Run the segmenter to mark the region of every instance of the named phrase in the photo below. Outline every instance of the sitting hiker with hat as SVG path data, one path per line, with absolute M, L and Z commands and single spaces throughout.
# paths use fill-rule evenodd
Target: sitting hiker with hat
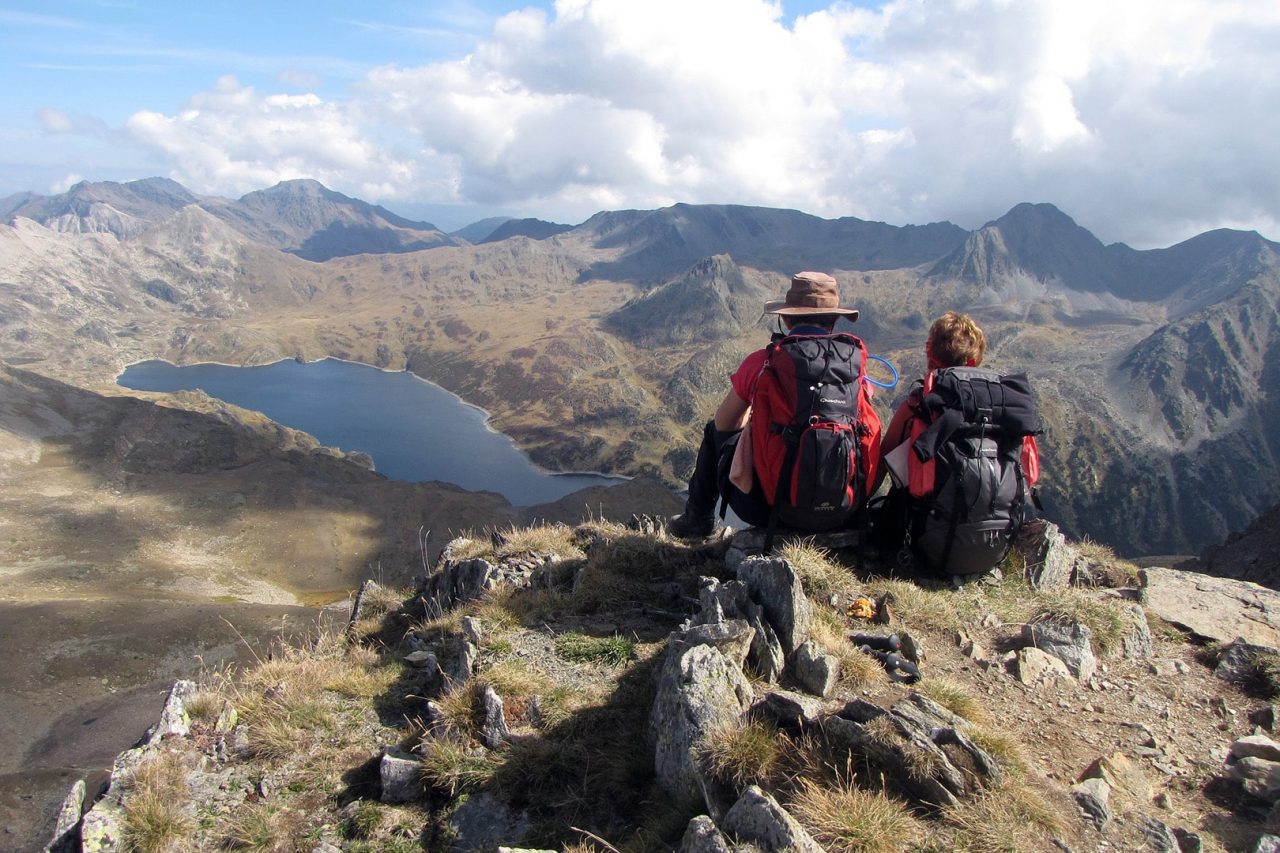
M 707 536 L 714 531 L 716 506 L 722 502 L 750 525 L 818 531 L 847 526 L 866 500 L 879 459 L 880 421 L 870 403 L 871 389 L 865 379 L 866 350 L 855 335 L 833 331 L 840 316 L 856 322 L 859 310 L 841 306 L 837 280 L 823 272 L 801 272 L 793 276 L 785 300 L 766 302 L 763 313 L 778 315 L 787 330 L 774 335 L 771 344 L 748 355 L 730 378 L 731 388 L 704 429 L 683 513 L 668 520 L 670 533 L 683 538 Z

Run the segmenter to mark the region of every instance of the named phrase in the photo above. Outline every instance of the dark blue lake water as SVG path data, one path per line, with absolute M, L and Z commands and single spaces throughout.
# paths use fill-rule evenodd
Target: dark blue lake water
M 378 470 L 390 478 L 409 481 L 439 480 L 471 490 L 490 490 L 504 495 L 513 505 L 524 506 L 553 501 L 586 486 L 618 484 L 623 479 L 593 474 L 552 474 L 534 466 L 509 438 L 486 427 L 486 414 L 448 392 L 409 373 L 383 371 L 367 366 L 331 359 L 305 363 L 288 360 L 254 368 L 204 364 L 178 367 L 158 360 L 131 365 L 116 381 L 130 389 L 167 392 L 199 389 L 221 400 L 263 413 L 281 424 L 308 432 L 327 445 L 370 453 Z

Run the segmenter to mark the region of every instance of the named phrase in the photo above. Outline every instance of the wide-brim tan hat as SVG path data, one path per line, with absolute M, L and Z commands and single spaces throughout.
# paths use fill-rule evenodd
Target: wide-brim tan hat
M 838 284 L 832 276 L 818 272 L 799 272 L 792 277 L 790 288 L 784 300 L 765 302 L 764 314 L 793 315 L 843 315 L 852 322 L 858 320 L 859 310 L 841 306 Z

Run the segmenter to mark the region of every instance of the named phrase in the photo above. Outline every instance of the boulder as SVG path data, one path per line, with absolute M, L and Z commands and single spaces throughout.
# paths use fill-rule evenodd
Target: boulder
M 1028 686 L 1060 678 L 1067 679 L 1073 678 L 1065 663 L 1043 651 L 1034 647 L 1026 647 L 1017 651 L 1015 657 L 1015 675 L 1021 683 Z
M 824 698 L 830 697 L 839 678 L 839 661 L 833 656 L 822 653 L 812 641 L 805 641 L 797 650 L 794 656 L 794 678 L 808 693 Z
M 481 695 L 483 718 L 479 733 L 481 741 L 490 749 L 497 749 L 510 738 L 510 731 L 505 719 L 504 704 L 501 698 L 491 685 L 486 685 Z
M 83 805 L 86 792 L 84 780 L 77 780 L 66 796 L 59 810 L 51 838 L 45 849 L 45 853 L 74 853 L 80 849 L 79 840 L 79 831 L 83 813 Z
M 1239 759 L 1230 765 L 1230 776 L 1240 782 L 1244 791 L 1252 796 L 1270 803 L 1274 803 L 1280 800 L 1280 763 L 1254 757 L 1245 757 Z
M 1032 522 L 1024 526 L 1018 538 L 1017 547 L 1026 557 L 1026 577 L 1030 584 L 1037 589 L 1050 589 L 1070 586 L 1073 582 L 1077 564 L 1083 560 L 1078 550 L 1068 544 L 1056 525 L 1049 522 Z
M 380 802 L 390 804 L 414 802 L 420 799 L 424 791 L 421 774 L 422 764 L 417 760 L 404 754 L 388 751 L 382 757 L 379 763 L 379 776 L 381 785 Z
M 787 851 L 791 853 L 823 853 L 822 849 L 799 823 L 768 794 L 753 785 L 748 788 L 725 816 L 721 826 L 722 830 L 740 844 L 752 844 L 765 851 Z
M 1140 605 L 1133 604 L 1124 608 L 1125 616 L 1127 623 L 1125 632 L 1121 639 L 1121 654 L 1126 659 L 1148 659 L 1152 657 L 1154 652 L 1153 641 L 1145 611 Z
M 422 593 L 424 610 L 430 616 L 437 616 L 451 610 L 459 604 L 479 599 L 496 586 L 498 581 L 497 566 L 483 558 L 472 558 L 455 562 L 442 555 L 440 566 L 426 581 Z
M 1118 791 L 1124 796 L 1135 802 L 1145 804 L 1151 801 L 1152 791 L 1150 784 L 1140 768 L 1123 753 L 1117 751 L 1108 756 L 1101 757 L 1092 762 L 1081 775 L 1079 782 L 1091 778 L 1100 778 L 1107 782 L 1114 791 Z
M 1260 734 L 1247 736 L 1236 740 L 1232 744 L 1229 752 L 1230 758 L 1236 760 L 1248 757 L 1258 758 L 1273 762 L 1280 762 L 1280 745 L 1270 738 Z
M 1065 664 L 1073 676 L 1082 681 L 1087 680 L 1093 676 L 1097 666 L 1090 642 L 1091 630 L 1081 623 L 1063 623 L 1047 621 L 1030 623 L 1024 626 L 1022 634 L 1024 642 L 1057 658 Z
M 765 618 L 763 607 L 750 599 L 745 583 L 735 580 L 722 584 L 714 578 L 704 577 L 700 579 L 699 601 L 701 609 L 691 624 L 716 624 L 736 619 L 744 620 L 753 631 L 746 661 L 746 667 L 769 683 L 776 683 L 781 676 L 785 663 L 785 655 L 774 629 Z
M 737 725 L 751 702 L 752 690 L 741 670 L 714 646 L 699 645 L 684 649 L 672 648 L 664 662 L 649 722 L 649 738 L 655 749 L 655 774 L 660 785 L 677 800 L 694 801 L 700 794 L 696 761 L 698 744 L 711 730 L 724 726 Z
M 186 703 L 197 691 L 195 683 L 188 680 L 180 680 L 175 682 L 168 695 L 157 724 L 150 729 L 144 741 L 144 745 L 156 744 L 166 737 L 184 736 L 189 733 L 190 718 L 186 710 Z
M 745 619 L 729 619 L 709 624 L 694 625 L 682 633 L 671 634 L 670 642 L 678 645 L 682 648 L 690 648 L 697 645 L 707 645 L 715 647 L 740 669 L 744 666 L 753 643 L 756 632 Z
M 523 838 L 529 830 L 530 820 L 526 814 L 515 810 L 504 800 L 487 791 L 473 795 L 452 812 L 447 823 L 454 836 L 450 850 L 457 853 L 496 848 L 500 844 Z
M 750 710 L 754 718 L 771 720 L 781 726 L 794 726 L 802 728 L 819 722 L 823 704 L 809 696 L 784 690 L 770 690 L 763 698 L 755 703 Z
M 1249 643 L 1275 648 L 1280 646 L 1280 593 L 1254 583 L 1172 569 L 1155 567 L 1140 570 L 1141 603 L 1151 612 L 1208 640 L 1226 642 L 1238 637 Z
M 785 655 L 790 656 L 808 636 L 811 614 L 810 605 L 799 580 L 789 563 L 781 558 L 749 557 L 740 564 L 737 571 L 738 579 L 746 586 L 749 598 L 763 608 L 765 619 L 773 629 Z
M 1214 672 L 1220 678 L 1236 684 L 1247 684 L 1256 680 L 1259 672 L 1259 662 L 1269 657 L 1274 658 L 1280 654 L 1280 649 L 1248 642 L 1238 636 L 1220 653 Z
M 1001 774 L 996 762 L 964 734 L 966 722 L 926 697 L 914 694 L 885 710 L 863 699 L 850 702 L 839 714 L 822 720 L 823 731 L 831 741 L 867 761 L 884 779 L 897 781 L 907 793 L 924 802 L 943 807 L 958 805 L 961 797 L 976 793 L 982 786 L 998 780 Z M 953 757 L 962 764 L 960 768 L 952 761 Z
M 1147 843 L 1147 849 L 1161 853 L 1180 853 L 1180 846 L 1177 836 L 1170 827 L 1163 822 L 1145 815 L 1138 815 L 1138 825 Z
M 711 818 L 705 815 L 700 815 L 690 821 L 682 838 L 681 844 L 678 849 L 679 853 L 732 853 L 732 849 Z

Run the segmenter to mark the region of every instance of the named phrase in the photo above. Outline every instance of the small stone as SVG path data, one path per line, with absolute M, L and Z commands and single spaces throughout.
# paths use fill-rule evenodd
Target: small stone
M 431 652 L 426 650 L 419 650 L 406 655 L 404 659 L 406 663 L 417 668 L 432 670 L 438 670 L 439 667 L 436 656 Z
M 1099 831 L 1102 831 L 1111 819 L 1111 813 L 1109 807 L 1109 800 L 1111 788 L 1107 782 L 1100 778 L 1089 778 L 1070 787 L 1072 795 L 1081 809 Z

